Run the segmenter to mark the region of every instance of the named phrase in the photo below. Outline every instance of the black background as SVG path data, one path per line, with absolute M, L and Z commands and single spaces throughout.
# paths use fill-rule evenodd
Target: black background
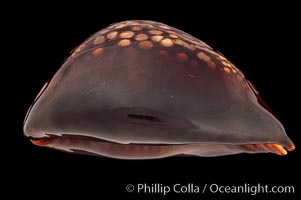
M 114 2 L 110 5 L 102 2 L 95 4 L 84 2 L 71 4 L 67 6 L 47 4 L 19 5 L 20 10 L 14 10 L 18 18 L 9 23 L 14 29 L 9 29 L 13 38 L 13 50 L 9 52 L 11 56 L 13 83 L 6 85 L 14 96 L 9 100 L 12 104 L 9 131 L 14 138 L 14 142 L 10 149 L 16 153 L 14 159 L 20 160 L 19 171 L 24 195 L 32 198 L 43 199 L 48 196 L 59 200 L 63 195 L 68 198 L 80 196 L 84 199 L 103 199 L 106 194 L 115 195 L 121 194 L 126 199 L 140 199 L 151 195 L 145 194 L 126 193 L 125 186 L 130 183 L 159 183 L 171 185 L 177 183 L 194 183 L 198 185 L 214 183 L 225 185 L 255 184 L 282 185 L 295 185 L 295 193 L 300 193 L 300 180 L 298 176 L 300 156 L 300 126 L 298 114 L 300 113 L 300 100 L 298 96 L 300 89 L 299 76 L 298 71 L 300 67 L 300 52 L 297 48 L 300 44 L 300 31 L 296 29 L 301 25 L 296 10 L 296 6 L 288 4 L 259 5 L 237 5 L 228 8 L 217 3 L 210 5 L 195 5 L 188 2 L 175 2 L 164 5 L 159 2 L 145 1 L 131 5 Z M 269 154 L 239 155 L 212 158 L 190 157 L 174 157 L 156 160 L 131 161 L 97 157 L 68 154 L 39 147 L 33 145 L 23 136 L 22 123 L 28 108 L 43 85 L 58 69 L 71 50 L 77 46 L 90 35 L 112 23 L 131 19 L 144 19 L 158 21 L 178 28 L 199 38 L 223 54 L 240 68 L 259 91 L 261 95 L 278 116 L 285 127 L 288 134 L 296 146 L 296 150 L 283 157 Z M 222 199 L 221 195 L 184 194 L 186 195 L 176 195 L 176 198 L 190 198 L 205 199 L 210 197 Z M 282 199 L 296 198 L 296 194 L 279 194 L 277 195 L 268 195 L 268 199 L 278 197 Z M 253 196 L 245 195 L 254 199 L 262 199 L 262 195 Z M 159 199 L 164 197 L 160 194 L 154 196 Z M 238 195 L 226 195 L 226 197 L 234 197 Z

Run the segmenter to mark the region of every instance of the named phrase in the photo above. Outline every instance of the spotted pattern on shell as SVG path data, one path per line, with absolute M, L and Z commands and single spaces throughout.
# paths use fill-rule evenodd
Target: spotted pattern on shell
M 147 159 L 160 158 L 177 155 L 216 156 L 243 153 L 272 153 L 280 155 L 286 155 L 287 151 L 295 148 L 293 143 L 287 136 L 281 123 L 270 113 L 268 108 L 251 82 L 247 80 L 241 71 L 222 54 L 214 50 L 204 42 L 180 30 L 158 22 L 139 20 L 134 20 L 113 24 L 97 32 L 72 51 L 71 55 L 52 79 L 46 83 L 36 97 L 25 118 L 24 125 L 24 132 L 33 144 L 74 153 L 83 153 L 125 159 Z
M 146 43 L 138 43 L 138 45 L 141 49 L 150 48 L 156 43 L 160 44 L 162 48 L 167 47 L 171 47 L 175 45 L 185 48 L 190 51 L 195 52 L 195 56 L 200 60 L 207 63 L 208 67 L 212 69 L 216 67 L 216 62 L 222 63 L 219 69 L 227 74 L 237 74 L 237 80 L 241 80 L 242 73 L 229 61 L 222 55 L 214 51 L 205 43 L 197 39 L 192 36 L 181 31 L 179 32 L 168 26 L 160 24 L 148 24 L 148 22 L 139 22 L 131 21 L 129 22 L 123 22 L 111 25 L 106 29 L 100 31 L 90 38 L 93 42 L 94 45 L 100 45 L 106 42 L 106 39 L 109 40 L 115 39 L 119 33 L 120 40 L 115 42 L 120 46 L 124 47 L 132 45 L 136 45 L 135 44 L 134 40 L 138 41 L 149 41 Z M 81 46 L 75 50 L 73 56 L 78 52 L 82 50 L 83 46 Z M 182 61 L 184 58 L 180 59 L 176 52 L 175 56 L 177 59 Z M 143 44 L 152 44 L 146 46 Z M 145 48 L 141 48 L 142 45 Z M 154 44 L 151 42 L 155 42 Z

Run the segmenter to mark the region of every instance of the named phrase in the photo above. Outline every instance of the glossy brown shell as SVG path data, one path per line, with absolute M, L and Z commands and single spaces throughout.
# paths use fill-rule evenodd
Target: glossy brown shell
M 35 144 L 72 152 L 77 152 L 129 159 L 140 159 L 157 158 L 185 154 L 201 156 L 215 156 L 240 153 L 244 152 L 249 153 L 271 152 L 282 155 L 286 154 L 285 148 L 290 150 L 294 149 L 294 145 L 287 136 L 282 125 L 259 101 L 258 93 L 244 76 L 241 71 L 223 56 L 201 41 L 188 34 L 167 25 L 158 22 L 137 20 L 116 23 L 94 34 L 78 47 L 66 61 L 50 81 L 46 83 L 29 110 L 25 120 L 24 129 L 25 134 Z

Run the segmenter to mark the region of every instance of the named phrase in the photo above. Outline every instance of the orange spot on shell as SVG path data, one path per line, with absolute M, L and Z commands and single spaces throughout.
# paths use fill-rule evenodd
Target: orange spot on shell
M 95 45 L 101 44 L 105 42 L 105 37 L 103 36 L 99 36 L 95 38 L 93 42 L 94 46 Z
M 165 25 L 158 25 L 160 28 L 168 30 L 171 30 L 171 28 Z
M 149 30 L 149 33 L 155 35 L 159 35 L 163 33 L 162 31 L 158 30 Z
M 184 41 L 180 39 L 174 39 L 173 42 L 178 45 L 181 45 L 181 47 L 184 43 Z
M 173 43 L 171 39 L 167 38 L 163 39 L 160 41 L 160 43 L 161 45 L 166 47 L 170 47 L 173 46 Z
M 187 54 L 183 53 L 177 53 L 177 57 L 179 61 L 184 62 L 188 59 L 188 58 Z
M 139 34 L 135 36 L 135 40 L 140 41 L 147 40 L 148 38 L 149 37 L 145 34 Z
M 97 48 L 92 52 L 93 56 L 98 56 L 102 54 L 103 52 L 103 48 Z
M 175 34 L 171 33 L 169 34 L 170 38 L 176 38 L 174 39 L 180 38 Z
M 117 31 L 113 31 L 113 32 L 108 33 L 106 37 L 107 37 L 107 39 L 111 40 L 115 38 L 116 38 L 116 37 L 118 33 Z
M 214 62 L 212 61 L 210 57 L 202 52 L 198 52 L 200 53 L 197 53 L 197 57 L 201 60 L 205 61 L 208 65 L 210 68 L 215 68 L 216 67 Z
M 173 39 L 173 42 L 178 45 L 182 46 L 192 51 L 193 51 L 197 48 L 195 46 L 189 43 L 187 43 L 187 42 L 180 39 Z
M 134 32 L 130 31 L 123 31 L 125 32 L 121 32 L 119 36 L 121 37 L 119 38 L 130 38 L 134 36 Z
M 227 73 L 228 74 L 232 73 L 231 72 L 231 70 L 227 67 L 223 67 L 223 71 Z
M 156 42 L 160 42 L 162 40 L 163 36 L 157 35 L 151 37 L 152 41 Z
M 165 50 L 161 50 L 157 52 L 157 55 L 163 58 L 167 58 L 168 56 L 168 52 Z
M 131 43 L 131 41 L 127 39 L 122 39 L 124 40 L 120 40 L 118 43 L 119 46 L 124 47 L 129 46 Z
M 153 46 L 153 44 L 149 41 L 143 41 L 139 43 L 138 46 L 142 49 L 147 50 L 152 48 Z

